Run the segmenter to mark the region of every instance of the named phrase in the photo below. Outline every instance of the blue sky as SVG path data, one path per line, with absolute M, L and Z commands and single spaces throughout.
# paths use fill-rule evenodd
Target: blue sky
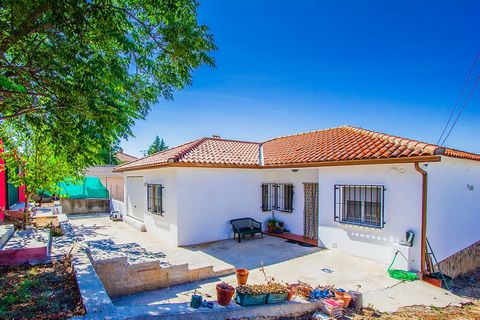
M 133 130 L 135 136 L 121 143 L 126 153 L 139 156 L 158 133 L 171 147 L 203 136 L 219 135 L 225 138 L 254 141 L 262 141 L 273 137 L 348 124 L 400 136 L 436 143 L 480 46 L 480 1 L 474 1 L 249 1 L 204 0 L 198 12 L 201 23 L 208 25 L 215 37 L 218 50 L 213 54 L 216 60 L 217 68 L 203 67 L 194 72 L 193 85 L 175 94 L 174 101 L 162 101 L 153 107 L 146 120 L 138 121 Z M 480 88 L 478 88 L 445 145 L 480 153 L 479 133 L 480 117 Z M 478 64 L 473 81 L 480 73 Z

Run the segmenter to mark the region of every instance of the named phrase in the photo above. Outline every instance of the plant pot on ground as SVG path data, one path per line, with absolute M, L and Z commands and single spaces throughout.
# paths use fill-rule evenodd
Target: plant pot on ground
M 274 218 L 270 218 L 267 222 L 268 231 L 269 233 L 273 233 L 275 230 L 275 228 L 277 223 L 277 219 Z
M 222 306 L 228 306 L 235 292 L 235 291 L 234 287 L 225 282 L 223 282 L 216 285 L 217 296 L 217 300 L 218 304 Z
M 243 285 L 247 284 L 248 277 L 249 273 L 249 270 L 244 268 L 238 268 L 240 269 L 236 269 L 236 273 L 237 281 L 238 285 Z

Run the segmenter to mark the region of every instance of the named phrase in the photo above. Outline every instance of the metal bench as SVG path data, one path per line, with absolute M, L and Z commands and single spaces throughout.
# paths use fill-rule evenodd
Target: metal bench
M 234 240 L 237 233 L 238 235 L 238 241 L 240 244 L 241 240 L 241 236 L 245 237 L 245 235 L 252 235 L 252 236 L 258 233 L 259 233 L 263 239 L 262 224 L 262 223 L 255 220 L 251 218 L 240 218 L 238 219 L 234 219 L 229 221 L 232 226 L 234 234 Z

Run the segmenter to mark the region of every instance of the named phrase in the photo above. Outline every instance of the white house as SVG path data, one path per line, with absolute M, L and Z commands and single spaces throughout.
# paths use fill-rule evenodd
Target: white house
M 349 126 L 334 128 L 286 136 L 259 143 L 222 139 L 218 137 L 202 138 L 117 167 L 114 171 L 123 172 L 125 177 L 125 210 L 129 220 L 145 226 L 146 230 L 179 246 L 231 238 L 232 234 L 229 219 L 251 217 L 264 223 L 273 215 L 284 222 L 291 233 L 318 240 L 318 245 L 389 264 L 394 250 L 400 249 L 409 259 L 409 269 L 422 270 L 427 236 L 438 259 L 442 260 L 480 240 L 480 155 L 442 147 Z M 413 248 L 402 247 L 397 244 L 404 240 L 406 231 L 415 232 Z

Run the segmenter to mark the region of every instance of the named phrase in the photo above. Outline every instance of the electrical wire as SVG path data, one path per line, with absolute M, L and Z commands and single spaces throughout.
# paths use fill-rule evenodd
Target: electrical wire
M 480 56 L 480 51 L 479 51 L 476 56 L 468 74 L 467 78 L 466 78 L 462 89 L 453 107 L 447 122 L 444 127 L 442 132 L 437 142 L 437 145 L 440 145 L 440 141 L 442 141 L 442 138 L 445 133 L 456 110 L 459 102 L 469 82 L 472 73 Z
M 447 134 L 441 144 L 442 147 L 444 145 L 447 139 L 450 135 L 453 129 L 458 121 L 466 106 L 473 94 L 480 80 L 480 76 L 478 76 L 476 81 L 469 94 L 456 118 Z

